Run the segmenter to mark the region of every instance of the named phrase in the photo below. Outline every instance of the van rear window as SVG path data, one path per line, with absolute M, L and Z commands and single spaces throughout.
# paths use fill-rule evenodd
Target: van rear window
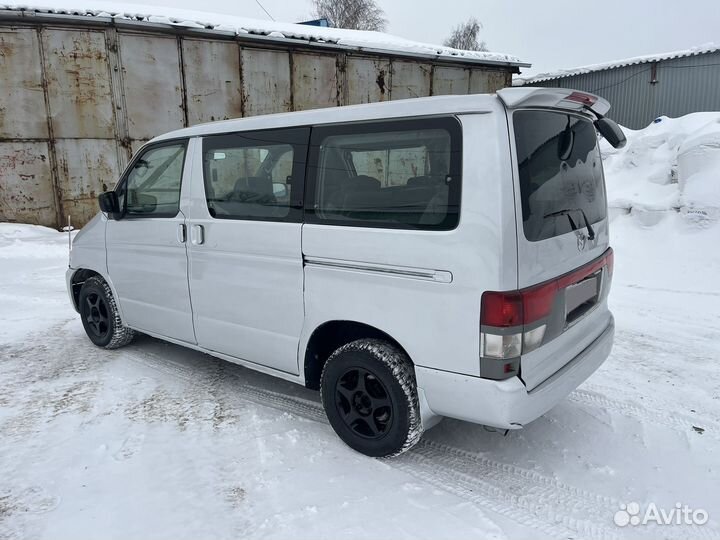
M 607 209 L 606 198 L 602 166 L 595 129 L 591 121 L 576 115 L 553 111 L 527 110 L 513 112 L 513 119 L 519 175 L 524 234 L 528 241 L 538 241 L 565 234 L 576 228 L 584 228 L 586 218 L 591 225 L 606 218 Z
M 306 216 L 317 222 L 332 224 L 370 227 L 449 230 L 458 224 L 461 181 L 461 136 L 458 122 L 450 117 L 429 119 L 396 121 L 315 128 L 313 132 L 311 163 L 315 164 L 315 181 L 308 196 L 311 206 Z

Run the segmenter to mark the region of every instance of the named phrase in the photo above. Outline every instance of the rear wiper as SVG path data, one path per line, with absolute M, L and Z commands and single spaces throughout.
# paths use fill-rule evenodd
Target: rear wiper
M 561 210 L 544 215 L 544 218 L 550 217 L 554 217 L 563 215 L 567 216 L 573 230 L 577 230 L 579 227 L 575 223 L 571 215 L 572 212 L 579 212 L 582 216 L 586 227 L 588 232 L 588 239 L 592 241 L 595 237 L 595 233 L 583 209 L 581 208 L 576 208 L 574 209 L 567 209 Z

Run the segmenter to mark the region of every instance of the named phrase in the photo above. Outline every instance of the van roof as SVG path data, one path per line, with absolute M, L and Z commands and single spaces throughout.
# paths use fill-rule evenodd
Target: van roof
M 450 114 L 491 112 L 501 106 L 512 108 L 527 106 L 557 107 L 582 111 L 583 104 L 565 99 L 576 91 L 569 89 L 535 87 L 533 88 L 506 88 L 499 90 L 497 94 L 448 95 L 406 99 L 393 101 L 272 114 L 204 123 L 166 133 L 154 138 L 152 142 L 181 138 L 242 131 L 372 120 Z M 609 108 L 608 102 L 594 95 L 582 93 L 595 99 L 593 109 L 604 115 Z
M 342 106 L 302 111 L 280 113 L 211 122 L 177 130 L 156 137 L 153 141 L 158 141 L 182 137 L 191 137 L 229 132 L 346 122 L 459 113 L 464 112 L 489 112 L 500 105 L 495 94 L 476 94 L 472 95 L 424 97 L 357 105 Z

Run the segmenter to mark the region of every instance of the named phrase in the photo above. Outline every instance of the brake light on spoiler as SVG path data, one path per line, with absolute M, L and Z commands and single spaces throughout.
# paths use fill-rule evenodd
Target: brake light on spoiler
M 573 91 L 571 94 L 564 98 L 566 100 L 575 102 L 580 103 L 588 107 L 592 107 L 598 99 L 598 97 L 594 95 L 581 92 Z
M 601 257 L 569 273 L 536 285 L 519 290 L 498 292 L 488 291 L 483 293 L 481 303 L 481 376 L 485 378 L 504 379 L 518 374 L 520 365 L 520 356 L 533 350 L 541 345 L 547 328 L 547 319 L 551 314 L 557 298 L 558 292 L 585 279 L 603 268 L 607 269 L 608 279 L 612 276 L 614 259 L 612 248 L 608 249 Z

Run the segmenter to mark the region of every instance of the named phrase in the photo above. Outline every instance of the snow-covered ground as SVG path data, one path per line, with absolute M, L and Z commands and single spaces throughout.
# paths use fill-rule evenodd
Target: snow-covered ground
M 656 123 L 645 131 L 631 133 L 629 147 L 606 158 L 610 202 L 615 208 L 611 227 L 616 266 L 611 302 L 618 323 L 613 355 L 587 383 L 536 422 L 505 437 L 468 423 L 444 419 L 414 450 L 394 460 L 372 460 L 351 451 L 332 433 L 314 392 L 145 336 L 126 348 L 111 352 L 92 347 L 68 301 L 64 281 L 68 238 L 47 228 L 0 223 L 0 538 L 170 538 L 401 538 L 653 538 L 720 537 L 720 227 L 708 212 L 698 220 L 682 208 L 697 208 L 700 201 L 686 199 L 684 172 L 702 168 L 705 210 L 716 200 L 720 173 L 695 162 L 675 167 L 680 147 L 707 127 L 699 124 L 675 141 L 683 120 Z M 710 520 L 704 526 L 615 526 L 614 514 L 632 502 L 669 511 L 678 503 L 707 511 Z M 712 162 L 712 145 L 697 147 L 704 164 Z

